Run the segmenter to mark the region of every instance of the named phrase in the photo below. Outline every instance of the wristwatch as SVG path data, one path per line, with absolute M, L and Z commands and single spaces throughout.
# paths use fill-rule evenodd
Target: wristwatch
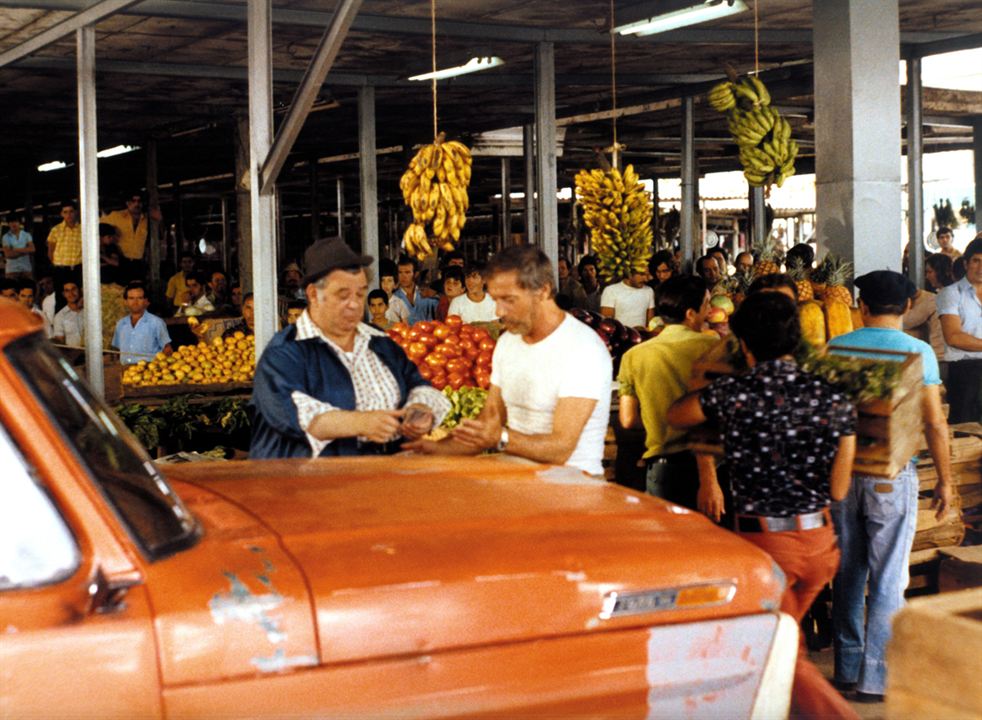
M 500 438 L 495 449 L 499 452 L 504 452 L 508 446 L 509 440 L 509 436 L 507 427 L 502 427 Z

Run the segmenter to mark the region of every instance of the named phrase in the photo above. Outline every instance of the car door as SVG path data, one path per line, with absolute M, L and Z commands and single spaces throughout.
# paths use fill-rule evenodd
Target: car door
M 89 508 L 64 504 L 64 494 L 45 480 L 45 474 L 58 459 L 50 456 L 37 463 L 28 458 L 38 456 L 17 444 L 0 417 L 0 600 L 0 718 L 159 718 L 161 703 L 150 609 L 137 572 L 103 571 L 110 565 L 102 560 L 120 549 L 105 547 L 109 535 L 89 524 L 99 516 Z M 58 475 L 63 485 L 70 473 Z

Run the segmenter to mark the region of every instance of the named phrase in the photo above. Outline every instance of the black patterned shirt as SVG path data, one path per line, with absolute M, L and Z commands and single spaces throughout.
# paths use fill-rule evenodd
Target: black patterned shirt
M 848 398 L 819 377 L 802 371 L 792 361 L 773 360 L 759 363 L 743 374 L 719 378 L 699 394 L 704 415 L 719 426 L 734 494 L 734 505 L 736 513 L 784 517 L 821 510 L 830 504 L 830 473 L 840 437 L 855 434 L 855 408 Z

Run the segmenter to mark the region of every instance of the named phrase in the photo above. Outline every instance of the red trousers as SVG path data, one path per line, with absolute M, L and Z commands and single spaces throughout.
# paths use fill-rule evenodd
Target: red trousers
M 739 535 L 768 553 L 786 574 L 787 585 L 781 603 L 781 610 L 794 618 L 798 625 L 820 591 L 836 574 L 840 556 L 832 523 L 818 529 L 775 532 L 744 532 Z M 791 701 L 791 718 L 807 719 L 842 718 L 852 720 L 860 719 L 849 704 L 808 659 L 803 636 L 801 636 Z

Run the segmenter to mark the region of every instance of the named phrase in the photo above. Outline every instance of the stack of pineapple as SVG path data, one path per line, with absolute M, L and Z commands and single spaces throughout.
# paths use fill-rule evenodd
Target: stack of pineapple
M 795 280 L 799 293 L 799 312 L 803 336 L 814 346 L 821 346 L 834 337 L 845 334 L 862 325 L 858 311 L 853 306 L 853 296 L 845 284 L 851 279 L 853 265 L 830 253 L 814 270 L 797 265 L 787 269 L 789 275 Z
M 811 345 L 818 347 L 823 346 L 829 339 L 850 332 L 863 324 L 857 308 L 853 307 L 853 297 L 846 284 L 851 278 L 853 265 L 830 253 L 815 269 L 792 265 L 786 268 L 786 272 L 795 282 L 798 292 L 799 310 L 802 332 Z M 737 273 L 721 282 L 712 293 L 728 295 L 735 305 L 739 306 L 751 283 L 758 277 L 781 272 L 781 255 L 775 240 L 768 236 L 763 242 L 754 244 L 752 250 L 758 259 L 749 273 Z

